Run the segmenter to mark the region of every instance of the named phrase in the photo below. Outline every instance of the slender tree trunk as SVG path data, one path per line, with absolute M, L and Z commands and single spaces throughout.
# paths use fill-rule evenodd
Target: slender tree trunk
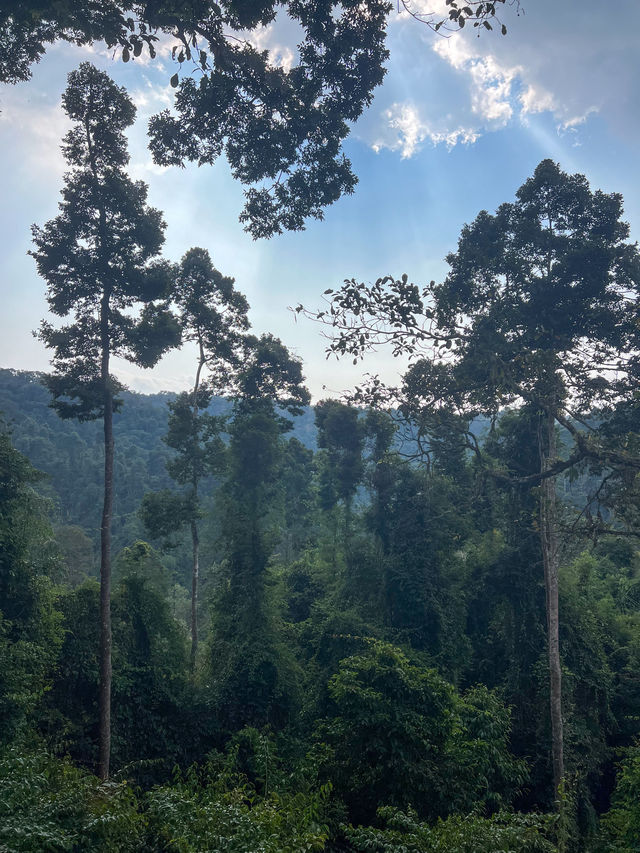
M 191 651 L 190 664 L 191 674 L 195 673 L 195 668 L 198 644 L 197 610 L 198 596 L 199 570 L 199 539 L 196 521 L 192 519 L 191 524 L 193 566 L 192 567 L 192 591 L 191 614 Z
M 561 670 L 559 636 L 558 571 L 558 547 L 556 481 L 556 477 L 549 477 L 541 481 L 540 492 L 540 533 L 545 582 L 549 670 L 550 680 L 550 704 L 552 743 L 552 759 L 555 796 L 559 795 L 564 775 L 562 703 Z M 547 413 L 546 423 L 539 433 L 539 447 L 542 472 L 546 471 L 555 460 L 557 449 L 554 412 Z
M 100 669 L 99 704 L 99 753 L 98 774 L 100 779 L 106 780 L 109 776 L 111 730 L 111 654 L 112 640 L 110 606 L 111 584 L 111 531 L 113 504 L 113 466 L 114 450 L 113 427 L 113 395 L 110 384 L 109 369 L 110 344 L 109 339 L 109 294 L 107 292 L 102 300 L 101 315 L 102 358 L 101 375 L 104 391 L 104 498 L 101 528 L 100 603 L 100 636 L 99 647 Z
M 191 613 L 191 645 L 190 668 L 192 677 L 195 671 L 198 643 L 197 613 L 199 577 L 199 539 L 196 518 L 195 514 L 190 523 L 192 539 L 192 590 Z M 201 373 L 206 362 L 202 337 L 198 336 L 199 358 L 193 392 L 193 402 L 192 411 L 194 448 L 192 489 L 193 487 L 193 510 L 196 514 L 198 510 L 198 489 L 199 477 L 198 446 L 198 425 L 199 409 L 198 396 L 200 385 Z
M 104 496 L 101 526 L 100 605 L 99 668 L 100 672 L 99 693 L 99 742 L 98 775 L 102 781 L 109 779 L 111 735 L 111 693 L 112 671 L 111 659 L 112 639 L 110 604 L 111 590 L 111 531 L 113 507 L 113 470 L 114 450 L 113 427 L 113 394 L 110 381 L 110 310 L 111 288 L 106 284 L 100 306 L 101 379 L 104 404 L 103 422 L 104 432 Z M 99 213 L 99 247 L 104 263 L 108 267 L 106 211 L 97 189 L 102 183 L 95 157 L 89 115 L 93 110 L 93 89 L 90 94 L 91 108 L 85 119 L 85 130 L 91 169 L 93 175 Z

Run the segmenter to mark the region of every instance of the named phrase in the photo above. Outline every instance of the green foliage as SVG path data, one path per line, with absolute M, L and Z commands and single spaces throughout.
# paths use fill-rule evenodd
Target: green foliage
M 44 381 L 54 397 L 52 404 L 60 416 L 84 421 L 104 417 L 105 408 L 119 408 L 113 393 L 121 387 L 109 373 L 109 355 L 116 355 L 146 367 L 152 366 L 168 348 L 179 343 L 180 330 L 163 303 L 171 273 L 167 264 L 158 260 L 165 225 L 159 211 L 146 205 L 147 187 L 141 182 L 133 182 L 123 170 L 129 159 L 124 131 L 134 121 L 135 109 L 125 90 L 115 85 L 108 76 L 87 62 L 70 74 L 62 105 L 74 125 L 64 138 L 63 151 L 69 165 L 59 214 L 42 228 L 33 226 L 34 256 L 39 273 L 49 285 L 47 298 L 51 311 L 58 317 L 74 316 L 74 323 L 59 328 L 43 320 L 39 335 L 47 347 L 53 348 L 55 372 Z M 130 312 L 135 306 L 143 309 L 136 320 Z
M 609 839 L 611 843 L 610 851 L 623 851 L 627 853 L 640 850 L 640 747 L 636 745 L 628 750 L 625 757 L 620 765 L 616 786 L 613 796 L 610 810 L 603 816 L 602 821 L 605 837 Z
M 187 524 L 197 511 L 193 508 L 193 500 L 190 495 L 178 494 L 167 489 L 155 492 L 147 492 L 142 499 L 139 511 L 139 516 L 149 536 L 155 540 L 162 540 L 168 544 L 171 540 L 171 536 L 179 532 Z
M 318 430 L 318 446 L 323 451 L 320 475 L 320 503 L 322 508 L 331 509 L 338 501 L 342 501 L 348 510 L 365 471 L 362 456 L 365 428 L 359 417 L 360 413 L 358 409 L 333 400 L 319 401 L 315 408 L 316 423 Z
M 384 547 L 382 588 L 383 594 L 384 619 L 396 642 L 409 643 L 416 649 L 428 652 L 450 678 L 458 677 L 467 662 L 469 650 L 464 632 L 466 590 L 464 586 L 465 572 L 458 555 L 465 542 L 467 523 L 461 512 L 455 489 L 448 479 L 396 464 L 388 472 L 384 501 L 383 524 L 380 530 Z
M 15 747 L 0 753 L 0 850 L 4 853 L 40 853 L 44 851 L 71 851 L 75 853 L 97 853 L 107 850 L 117 853 L 134 853 L 143 849 L 144 820 L 138 811 L 136 799 L 125 783 L 99 783 L 97 779 L 75 768 L 69 762 L 52 758 L 43 752 L 25 753 Z
M 354 849 L 363 853 L 554 853 L 557 849 L 553 842 L 554 817 L 534 814 L 527 815 L 503 811 L 489 818 L 474 814 L 450 817 L 431 825 L 419 822 L 414 810 L 407 813 L 388 807 L 380 810 L 380 816 L 388 826 L 384 830 L 361 827 L 348 829 L 346 834 Z
M 145 543 L 139 543 L 119 560 L 120 580 L 113 595 L 113 764 L 117 771 L 126 766 L 129 777 L 146 784 L 166 779 L 175 763 L 187 765 L 212 743 L 216 730 L 216 721 L 204 705 L 204 698 L 188 681 L 186 632 L 183 626 L 174 620 L 156 574 L 159 566 L 157 558 Z M 71 755 L 75 761 L 89 768 L 95 767 L 97 723 L 98 673 L 99 588 L 95 582 L 89 582 L 61 596 L 58 605 L 63 612 L 65 633 L 56 675 L 40 720 L 41 729 L 56 752 Z
M 175 274 L 184 335 L 195 342 L 200 353 L 193 391 L 171 400 L 165 449 L 157 449 L 166 422 L 166 399 L 155 399 L 147 416 L 134 394 L 126 399 L 139 409 L 124 431 L 126 451 L 117 462 L 124 483 L 113 607 L 113 755 L 116 774 L 142 785 L 137 805 L 123 787 L 85 796 L 95 783 L 65 764 L 39 758 L 49 769 L 35 771 L 26 752 L 8 824 L 29 823 L 28 789 L 38 792 L 44 817 L 35 806 L 31 849 L 38 849 L 37 832 L 61 830 L 51 849 L 93 849 L 85 825 L 96 811 L 118 831 L 104 849 L 195 850 L 320 850 L 349 841 L 351 849 L 381 851 L 565 851 L 635 849 L 636 745 L 626 754 L 600 840 L 596 840 L 597 813 L 607 810 L 615 782 L 612 756 L 638 738 L 640 714 L 640 559 L 632 537 L 590 541 L 608 524 L 632 523 L 637 513 L 637 427 L 631 391 L 638 378 L 634 353 L 620 383 L 610 370 L 599 383 L 591 367 L 570 360 L 571 347 L 595 328 L 589 346 L 608 357 L 637 340 L 637 330 L 615 299 L 637 285 L 637 251 L 627 244 L 617 197 L 590 192 L 585 181 L 545 161 L 512 203 L 466 227 L 445 284 L 420 291 L 405 278 L 361 288 L 349 281 L 334 303 L 336 322 L 363 315 L 373 331 L 391 340 L 397 352 L 420 351 L 436 322 L 435 361 L 416 359 L 407 373 L 401 412 L 369 411 L 326 400 L 318 409 L 319 454 L 284 436 L 308 402 L 300 364 L 277 338 L 246 336 L 246 303 L 201 248 L 189 251 Z M 90 541 L 70 523 L 57 527 L 67 573 L 57 562 L 32 468 L 2 440 L 0 446 L 0 699 L 6 740 L 35 727 L 55 753 L 94 767 L 97 736 L 99 605 L 95 582 L 53 591 L 43 573 L 74 586 L 91 567 Z M 60 521 L 73 522 L 76 509 L 99 498 L 99 434 L 90 423 L 55 434 L 35 384 L 11 375 L 9 402 L 26 401 L 21 438 L 38 459 L 65 459 L 53 487 L 80 494 L 60 504 Z M 542 491 L 549 507 L 567 503 L 547 529 L 562 543 L 560 575 L 565 778 L 556 820 L 537 814 L 552 805 L 542 560 Z M 191 526 L 196 579 L 201 530 L 211 618 L 202 657 L 188 656 L 184 618 L 189 593 L 172 580 L 186 581 L 184 542 L 164 557 L 141 540 L 131 510 L 149 475 L 166 488 L 165 461 L 182 493 L 157 492 L 145 500 L 142 513 L 156 537 Z M 137 359 L 156 358 L 155 331 L 163 325 L 168 267 L 147 258 L 111 316 L 126 326 L 116 342 Z M 605 484 L 591 505 L 620 511 L 618 518 L 578 516 L 573 507 L 603 477 Z M 76 415 L 100 417 L 100 397 L 92 376 Z M 62 310 L 87 282 L 84 267 L 70 289 L 52 293 L 54 308 Z M 126 162 L 117 120 L 95 156 L 107 159 L 111 143 Z M 568 479 L 540 489 L 541 457 Z M 138 328 L 127 307 L 136 294 L 152 300 Z M 55 340 L 72 359 L 81 338 L 65 328 Z M 365 346 L 349 326 L 336 351 Z M 67 153 L 83 160 L 85 139 L 71 133 Z M 69 109 L 81 113 L 87 106 L 82 89 L 68 94 Z M 413 418 L 413 438 L 395 434 L 402 417 Z M 582 406 L 584 433 L 565 415 Z M 233 401 L 216 401 L 212 394 L 224 385 Z M 607 394 L 628 396 L 614 413 Z M 214 475 L 224 475 L 212 512 Z M 81 378 L 83 361 L 71 365 L 71 381 Z M 471 317 L 463 334 L 455 331 L 463 313 Z M 100 257 L 100 240 L 81 249 Z M 85 484 L 80 472 L 89 459 L 94 465 Z M 393 448 L 415 454 L 409 466 Z M 477 411 L 488 413 L 481 424 L 468 420 Z M 95 327 L 81 316 L 78 334 Z M 493 417 L 504 403 L 520 404 Z M 343 512 L 345 536 L 336 535 Z
M 43 512 L 43 505 L 31 488 L 40 477 L 25 458 L 12 447 L 10 436 L 5 432 L 0 432 L 0 720 L 0 744 L 7 743 L 28 722 L 32 722 L 32 716 L 47 687 L 62 640 L 60 614 L 56 609 L 53 591 L 47 577 L 39 576 L 33 554 L 40 541 L 51 534 Z
M 280 488 L 279 501 L 283 504 L 284 516 L 284 533 L 278 549 L 284 561 L 289 562 L 299 557 L 304 547 L 309 545 L 314 539 L 314 528 L 317 524 L 316 509 L 316 485 L 314 479 L 314 454 L 297 437 L 292 437 L 284 444 L 280 472 Z
M 34 488 L 52 498 L 57 532 L 59 524 L 80 527 L 95 544 L 99 536 L 103 469 L 100 446 L 103 440 L 100 422 L 80 423 L 60 420 L 48 406 L 50 396 L 41 383 L 39 374 L 0 369 L 0 409 L 13 428 L 13 444 L 39 470 L 47 474 L 47 478 L 34 484 Z M 163 440 L 167 433 L 168 403 L 175 395 L 164 393 L 150 395 L 124 391 L 122 411 L 114 414 L 115 455 L 113 544 L 115 552 L 145 536 L 145 530 L 136 513 L 145 492 L 168 490 L 173 485 L 165 466 L 174 453 Z M 305 449 L 315 447 L 316 437 L 312 409 L 306 406 L 301 416 L 293 416 L 291 435 L 303 444 Z M 231 402 L 215 395 L 206 412 L 219 419 L 231 412 Z M 206 478 L 201 483 L 200 496 L 205 504 L 215 488 L 213 481 Z M 302 476 L 305 486 L 310 485 L 308 467 Z M 65 531 L 59 545 L 65 553 Z M 168 506 L 164 520 L 169 520 L 171 512 Z M 90 574 L 90 568 L 83 566 L 82 570 Z
M 114 664 L 113 691 L 113 756 L 116 767 L 131 766 L 129 772 L 147 783 L 155 781 L 154 772 L 162 779 L 175 763 L 187 763 L 192 760 L 194 740 L 199 740 L 202 748 L 215 721 L 195 723 L 200 711 L 199 698 L 190 688 L 187 677 L 187 648 L 184 628 L 173 619 L 167 601 L 158 588 L 138 570 L 125 575 L 118 586 L 113 602 Z M 157 762 L 156 766 L 144 767 L 147 762 Z M 192 730 L 195 725 L 199 726 L 199 731 Z
M 354 820 L 371 820 L 380 804 L 416 809 L 422 817 L 432 818 L 458 811 L 467 811 L 480 804 L 490 808 L 507 804 L 525 777 L 524 765 L 509 754 L 507 744 L 510 725 L 509 712 L 496 697 L 484 688 L 476 688 L 462 698 L 436 671 L 413 665 L 401 650 L 381 641 L 365 640 L 365 652 L 342 660 L 338 673 L 331 678 L 328 688 L 334 707 L 329 718 L 318 727 L 317 736 L 333 749 L 327 772 L 350 808 Z
M 51 689 L 46 696 L 45 707 L 39 721 L 40 728 L 53 751 L 59 754 L 69 754 L 74 761 L 92 769 L 96 763 L 98 681 L 99 677 L 98 658 L 99 623 L 99 584 L 90 579 L 73 590 L 68 590 L 58 597 L 57 605 L 62 613 L 63 641 Z
M 210 658 L 214 697 L 221 716 L 233 730 L 248 724 L 260 726 L 270 723 L 279 728 L 288 719 L 295 696 L 296 667 L 290 652 L 284 647 L 279 629 L 280 620 L 272 597 L 268 592 L 268 561 L 277 540 L 275 522 L 278 516 L 275 500 L 283 450 L 282 434 L 292 425 L 275 407 L 294 414 L 310 399 L 304 387 L 301 366 L 278 339 L 266 335 L 258 339 L 247 339 L 248 354 L 238 377 L 233 421 L 230 429 L 229 470 L 223 490 L 223 535 L 226 540 L 227 558 L 223 567 L 225 575 L 214 599 Z
M 148 795 L 146 801 L 151 831 L 157 839 L 160 849 L 177 850 L 181 853 L 198 853 L 204 849 L 213 853 L 299 853 L 324 850 L 329 831 L 322 818 L 331 786 L 307 793 L 270 793 L 260 798 L 251 784 L 244 778 L 214 762 L 200 771 L 193 767 L 184 777 L 179 776 L 171 786 L 157 788 Z

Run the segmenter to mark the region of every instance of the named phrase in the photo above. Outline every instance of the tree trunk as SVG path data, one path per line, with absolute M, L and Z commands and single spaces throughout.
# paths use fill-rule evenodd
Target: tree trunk
M 195 514 L 192 518 L 190 523 L 192 539 L 192 590 L 191 613 L 191 645 L 190 670 L 193 678 L 195 670 L 198 642 L 197 613 L 199 574 L 199 539 L 196 519 L 198 510 L 198 486 L 200 474 L 198 456 L 198 425 L 199 409 L 198 396 L 200 385 L 201 373 L 206 363 L 203 340 L 201 335 L 198 335 L 199 359 L 193 391 L 192 415 L 193 423 L 193 437 L 195 444 L 193 451 L 193 467 L 192 477 L 193 499 L 193 510 Z
M 191 674 L 194 675 L 196 661 L 198 642 L 197 613 L 198 593 L 199 571 L 199 541 L 197 525 L 195 520 L 191 520 L 192 547 L 193 562 L 192 571 L 192 590 L 191 613 L 191 651 L 190 664 Z
M 109 330 L 108 325 L 109 297 L 106 293 L 102 303 L 101 316 L 102 357 L 101 374 L 104 392 L 104 498 L 101 528 L 100 603 L 100 636 L 99 647 L 100 669 L 99 704 L 99 752 L 98 775 L 101 780 L 106 780 L 109 776 L 111 729 L 111 654 L 112 640 L 110 606 L 111 570 L 111 529 L 113 505 L 113 466 L 114 450 L 113 427 L 113 394 L 111 390 L 109 374 Z
M 562 703 L 561 672 L 559 637 L 558 566 L 557 504 L 556 493 L 556 478 L 552 476 L 542 480 L 540 488 L 540 536 L 545 580 L 548 651 L 550 682 L 550 703 L 554 789 L 556 797 L 559 795 L 564 775 Z M 538 438 L 542 473 L 554 463 L 557 453 L 555 418 L 553 412 L 548 412 L 545 426 L 540 430 Z

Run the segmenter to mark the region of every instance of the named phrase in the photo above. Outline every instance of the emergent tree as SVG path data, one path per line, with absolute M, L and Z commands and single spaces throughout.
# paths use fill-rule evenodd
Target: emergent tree
M 189 491 L 180 496 L 163 493 L 151 493 L 145 496 L 142 509 L 143 520 L 154 535 L 161 535 L 176 530 L 185 523 L 189 525 L 192 542 L 191 655 L 191 669 L 194 670 L 198 644 L 198 628 L 197 624 L 200 551 L 198 520 L 201 512 L 199 490 L 202 478 L 220 471 L 224 463 L 224 444 L 220 436 L 224 419 L 210 414 L 207 409 L 214 395 L 227 393 L 233 388 L 233 378 L 239 367 L 242 341 L 249 324 L 247 318 L 248 304 L 244 296 L 235 289 L 233 279 L 223 275 L 214 267 L 208 251 L 193 247 L 182 259 L 173 288 L 173 300 L 179 310 L 183 341 L 190 341 L 196 344 L 197 364 L 193 389 L 178 396 L 169 406 L 170 410 L 166 442 L 176 453 L 167 466 L 170 476 Z
M 53 396 L 52 405 L 61 417 L 85 420 L 102 419 L 104 423 L 104 501 L 101 528 L 100 605 L 99 776 L 105 780 L 109 775 L 111 666 L 110 563 L 114 457 L 113 414 L 120 404 L 117 394 L 121 386 L 111 373 L 111 358 L 117 356 L 144 367 L 151 367 L 168 347 L 179 343 L 179 325 L 164 303 L 168 289 L 170 266 L 158 258 L 165 234 L 161 212 L 146 205 L 147 185 L 130 180 L 124 169 L 129 159 L 124 131 L 134 121 L 135 109 L 127 93 L 89 63 L 83 63 L 69 78 L 62 105 L 74 125 L 64 139 L 63 151 L 69 166 L 58 215 L 42 228 L 33 226 L 37 270 L 48 283 L 47 299 L 52 313 L 61 318 L 73 317 L 71 324 L 59 326 L 43 321 L 38 335 L 53 352 L 54 373 L 45 380 Z M 142 309 L 136 317 L 132 311 L 137 305 Z
M 395 354 L 408 354 L 415 359 L 396 394 L 387 390 L 375 376 L 362 396 L 373 401 L 396 399 L 405 414 L 429 433 L 447 426 L 452 430 L 480 414 L 492 418 L 507 407 L 526 406 L 537 413 L 538 472 L 525 477 L 494 469 L 491 476 L 538 486 L 539 533 L 546 592 L 554 790 L 559 791 L 564 775 L 562 703 L 558 600 L 559 533 L 555 482 L 557 475 L 585 462 L 640 469 L 640 461 L 626 435 L 616 445 L 605 430 L 620 403 L 631 401 L 640 387 L 638 310 L 640 306 L 640 255 L 636 245 L 628 243 L 629 226 L 621 220 L 622 196 L 590 190 L 584 175 L 567 175 L 553 162 L 545 159 L 516 194 L 516 202 L 501 205 L 494 216 L 483 210 L 472 224 L 463 227 L 457 251 L 446 258 L 452 270 L 442 284 L 419 289 L 404 275 L 399 281 L 388 276 L 368 286 L 350 279 L 330 300 L 330 309 L 314 315 L 335 329 L 330 351 L 357 358 L 378 345 L 390 343 Z M 487 460 L 470 432 L 467 441 L 483 467 Z M 557 428 L 564 427 L 569 447 L 560 453 Z

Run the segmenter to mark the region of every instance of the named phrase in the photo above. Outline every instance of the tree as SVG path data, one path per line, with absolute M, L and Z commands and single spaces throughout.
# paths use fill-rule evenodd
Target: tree
M 538 487 L 539 534 L 546 593 L 554 787 L 558 792 L 564 777 L 561 671 L 559 644 L 558 580 L 559 551 L 556 476 L 589 461 L 638 470 L 640 461 L 629 443 L 609 441 L 604 428 L 622 402 L 630 403 L 640 386 L 638 355 L 640 332 L 635 318 L 640 306 L 640 257 L 637 246 L 626 242 L 629 226 L 621 220 L 622 196 L 591 191 L 584 176 L 565 174 L 553 161 L 544 160 L 517 193 L 515 203 L 502 204 L 494 216 L 483 210 L 472 224 L 463 228 L 456 252 L 446 257 L 451 269 L 444 283 L 419 290 L 405 275 L 398 281 L 388 275 L 369 286 L 349 281 L 331 299 L 331 310 L 313 315 L 333 326 L 335 334 L 329 351 L 359 357 L 368 349 L 389 342 L 395 354 L 408 353 L 415 358 L 396 397 L 405 415 L 418 421 L 426 432 L 445 425 L 460 432 L 463 422 L 480 415 L 494 418 L 507 407 L 529 406 L 537 415 L 538 470 L 520 478 L 505 470 L 490 471 L 494 478 Z M 390 397 L 375 376 L 364 396 L 372 401 Z M 468 444 L 484 467 L 487 463 L 473 434 L 467 433 Z M 563 426 L 568 446 L 561 454 L 556 430 Z M 599 426 L 587 419 L 597 410 Z
M 246 354 L 236 380 L 233 417 L 230 429 L 229 468 L 223 491 L 222 532 L 227 552 L 225 576 L 221 580 L 214 607 L 212 641 L 212 667 L 219 705 L 229 725 L 238 728 L 244 725 L 282 724 L 287 715 L 291 690 L 288 682 L 293 665 L 278 636 L 277 621 L 268 592 L 268 562 L 277 541 L 275 535 L 278 485 L 283 451 L 282 435 L 292 427 L 291 422 L 282 412 L 292 415 L 300 414 L 309 401 L 309 394 L 304 386 L 301 365 L 278 339 L 264 334 L 260 339 L 248 337 Z
M 329 680 L 330 708 L 329 717 L 317 725 L 316 737 L 328 743 L 332 750 L 328 762 L 338 790 L 344 797 L 354 823 L 371 822 L 379 805 L 416 809 L 421 816 L 431 819 L 458 811 L 468 813 L 481 804 L 490 808 L 507 804 L 525 777 L 524 764 L 511 756 L 507 747 L 511 713 L 492 692 L 482 687 L 473 688 L 463 698 L 435 670 L 416 665 L 398 648 L 382 641 L 364 638 L 362 651 L 341 661 L 338 670 Z
M 22 730 L 45 693 L 63 638 L 60 627 L 61 615 L 55 607 L 53 590 L 47 578 L 40 573 L 32 551 L 36 543 L 52 536 L 46 517 L 44 502 L 34 492 L 33 485 L 43 477 L 12 445 L 10 435 L 0 427 L 0 714 L 2 721 L 0 745 L 4 746 Z
M 340 500 L 344 507 L 344 522 L 345 544 L 349 537 L 352 503 L 364 473 L 363 453 L 365 428 L 363 422 L 359 420 L 359 409 L 334 400 L 324 400 L 319 402 L 315 408 L 315 420 L 318 431 L 318 445 L 321 450 L 320 487 L 321 507 L 326 510 L 334 510 Z
M 234 373 L 239 366 L 242 337 L 248 326 L 247 314 L 248 304 L 244 296 L 234 289 L 234 281 L 214 268 L 208 251 L 194 247 L 183 256 L 173 289 L 173 299 L 179 310 L 183 340 L 195 342 L 197 349 L 197 367 L 192 391 L 180 394 L 169 406 L 170 411 L 166 444 L 178 453 L 167 465 L 170 476 L 180 485 L 188 487 L 188 492 L 179 498 L 161 493 L 147 494 L 142 512 L 148 527 L 158 534 L 176 530 L 186 522 L 189 526 L 192 540 L 191 669 L 195 668 L 198 643 L 197 623 L 200 543 L 197 523 L 200 514 L 199 485 L 202 477 L 222 471 L 226 452 L 220 435 L 223 419 L 209 414 L 206 410 L 214 394 L 221 394 L 230 389 Z M 159 524 L 159 515 L 164 517 L 164 524 Z
M 38 335 L 53 352 L 54 373 L 45 380 L 53 396 L 52 405 L 61 417 L 104 421 L 104 500 L 101 526 L 100 737 L 99 776 L 109 777 L 111 654 L 110 593 L 111 566 L 111 533 L 113 498 L 113 412 L 121 405 L 116 394 L 121 387 L 110 371 L 112 357 L 118 356 L 144 367 L 151 367 L 168 347 L 179 342 L 179 328 L 164 303 L 171 267 L 157 259 L 163 242 L 164 223 L 159 211 L 147 206 L 145 183 L 131 181 L 124 170 L 128 160 L 124 131 L 134 120 L 135 108 L 125 92 L 89 63 L 84 63 L 69 76 L 62 107 L 75 125 L 64 138 L 63 151 L 70 167 L 58 216 L 41 228 L 33 226 L 34 256 L 39 272 L 48 283 L 48 302 L 52 313 L 61 318 L 73 317 L 73 323 L 59 327 L 43 321 Z M 143 306 L 138 316 L 131 314 L 134 307 Z
M 13 82 L 29 78 L 31 65 L 58 39 L 82 45 L 102 40 L 120 52 L 124 63 L 141 56 L 143 51 L 156 58 L 155 42 L 168 36 L 174 39 L 172 57 L 179 65 L 170 82 L 177 89 L 176 116 L 165 110 L 150 121 L 151 150 L 156 163 L 182 164 L 187 160 L 209 165 L 225 152 L 235 178 L 248 187 L 242 220 L 254 238 L 271 236 L 286 230 L 301 230 L 307 217 L 322 218 L 325 207 L 354 190 L 357 180 L 341 146 L 352 124 L 371 103 L 375 89 L 383 80 L 388 53 L 385 44 L 387 18 L 394 5 L 386 0 L 350 0 L 339 5 L 331 0 L 288 0 L 278 4 L 274 0 L 183 3 L 172 0 L 166 3 L 114 0 L 88 5 L 80 0 L 23 0 L 0 11 L 0 40 L 4 46 L 0 64 L 0 81 Z M 281 6 L 303 31 L 296 63 L 288 69 L 252 43 L 261 28 L 273 22 Z M 448 20 L 457 28 L 473 18 L 473 25 L 491 29 L 498 3 L 448 0 Z M 402 5 L 415 17 L 438 29 L 445 22 L 415 13 L 405 0 Z

